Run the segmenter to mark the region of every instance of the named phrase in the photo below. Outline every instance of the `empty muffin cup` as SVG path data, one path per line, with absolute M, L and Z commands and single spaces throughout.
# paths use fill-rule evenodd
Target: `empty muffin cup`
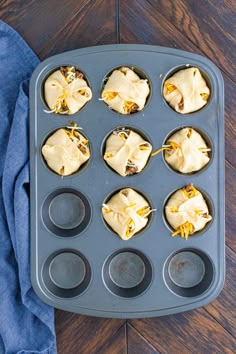
M 197 112 L 201 110 L 208 105 L 209 105 L 212 95 L 213 86 L 210 78 L 208 74 L 200 68 L 192 65 L 186 64 L 174 68 L 167 73 L 163 80 L 162 89 L 162 94 L 164 102 L 173 110 L 177 113 L 184 114 L 192 114 Z
M 62 250 L 51 255 L 46 261 L 43 266 L 42 275 L 43 273 L 43 280 L 46 287 L 53 295 L 63 298 L 70 298 L 78 296 L 84 292 L 87 288 L 90 282 L 91 278 L 91 268 L 87 260 L 80 252 L 73 250 Z
M 135 66 L 129 65 L 127 66 L 125 65 L 121 67 L 117 67 L 113 69 L 107 74 L 103 80 L 103 84 L 101 94 L 101 98 L 108 107 L 115 112 L 124 115 L 133 115 L 141 111 L 146 107 L 149 102 L 151 95 L 151 89 L 150 80 L 143 70 Z
M 166 263 L 164 269 L 164 277 L 167 285 L 171 291 L 180 296 L 185 297 L 193 297 L 201 295 L 209 288 L 213 280 L 214 276 L 214 269 L 213 264 L 209 257 L 205 253 L 200 250 L 194 249 L 185 249 L 176 253 L 169 258 Z
M 45 200 L 42 207 L 42 218 L 45 225 L 49 231 L 56 235 L 63 237 L 69 237 L 77 235 L 84 231 L 88 225 L 91 217 L 91 209 L 90 204 L 87 198 L 82 193 L 77 190 L 70 188 L 61 188 L 63 189 L 58 189 L 49 194 Z
M 104 265 L 103 270 L 103 279 L 105 284 L 110 291 L 114 294 L 121 297 L 128 298 L 132 298 L 137 296 L 141 294 L 146 291 L 150 284 L 152 279 L 152 267 L 150 262 L 146 256 L 139 251 L 132 249 L 125 249 L 121 251 L 120 250 L 109 256 Z

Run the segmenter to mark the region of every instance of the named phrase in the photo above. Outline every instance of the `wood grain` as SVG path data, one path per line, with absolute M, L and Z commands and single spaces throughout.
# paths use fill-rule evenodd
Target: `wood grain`
M 131 354 L 158 354 L 158 351 L 140 335 L 140 333 L 135 330 L 130 324 L 128 324 L 127 329 L 128 345 L 127 343 L 128 353 Z
M 0 18 L 9 24 L 20 33 L 35 52 L 42 59 L 40 56 L 40 52 L 51 40 L 56 33 L 60 33 L 63 29 L 67 27 L 68 22 L 73 21 L 73 17 L 77 16 L 86 9 L 88 4 L 91 0 L 80 1 L 68 0 L 66 2 L 62 0 L 49 0 L 51 1 L 43 0 L 39 1 L 35 0 L 29 0 L 21 1 L 9 0 L 0 6 Z
M 201 2 L 203 3 L 199 7 L 199 2 L 194 0 L 164 1 L 166 0 L 147 0 L 153 7 L 155 9 L 161 8 L 161 13 L 180 32 L 181 32 L 197 47 L 227 74 L 233 78 L 236 70 L 236 53 L 235 49 L 236 41 L 236 27 L 235 29 L 236 12 L 229 6 L 218 0 Z
M 160 318 L 133 320 L 130 321 L 131 325 L 139 332 L 159 351 L 163 354 L 176 353 L 188 354 L 211 353 L 228 353 L 233 354 L 236 350 L 236 340 L 202 308 L 190 312 L 182 313 L 177 315 L 167 316 Z
M 236 85 L 225 75 L 223 75 L 224 79 L 225 91 L 225 155 L 226 159 L 231 165 L 235 167 L 236 165 L 236 153 L 235 155 L 236 147 L 236 116 L 234 113 L 234 108 L 236 104 Z
M 235 193 L 236 189 L 235 185 L 236 181 L 236 170 L 228 163 L 226 163 L 226 186 L 225 191 L 226 195 L 225 202 L 225 212 L 226 216 L 225 220 L 226 230 L 226 243 L 235 253 L 236 251 L 236 219 L 235 215 L 236 215 Z
M 56 310 L 56 327 L 57 341 L 58 353 L 83 354 L 91 354 L 97 352 L 108 340 L 111 337 L 120 329 L 125 322 L 125 320 L 113 319 L 108 319 L 92 317 L 74 314 L 63 311 Z
M 231 334 L 236 338 L 236 312 L 235 305 L 236 283 L 235 273 L 236 265 L 236 254 L 227 247 L 226 250 L 226 265 L 227 269 L 225 283 L 224 287 L 221 293 L 216 300 L 207 306 L 205 308 L 209 314 L 211 314 L 217 321 L 219 323 Z
M 84 9 L 82 13 L 80 12 L 73 17 L 73 21 L 67 24 L 66 28 L 65 28 L 54 36 L 50 42 L 44 49 L 40 51 L 40 58 L 44 59 L 46 57 L 61 52 L 84 47 L 105 44 L 117 43 L 116 3 L 114 0 L 96 0 L 94 1 L 90 1 Z M 92 19 L 89 22 L 88 19 Z
M 127 352 L 127 347 L 126 342 L 127 344 L 126 329 L 126 324 L 124 324 L 113 336 L 109 338 L 109 340 L 97 351 L 96 349 L 95 353 L 100 354 L 126 354 Z

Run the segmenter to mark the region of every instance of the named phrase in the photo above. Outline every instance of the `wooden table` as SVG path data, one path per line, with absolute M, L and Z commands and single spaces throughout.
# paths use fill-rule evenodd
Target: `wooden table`
M 26 0 L 22 1 L 0 0 L 0 18 L 9 24 L 18 31 L 42 60 L 54 54 L 78 48 L 101 44 L 124 43 L 140 43 L 166 46 L 182 49 L 207 56 L 221 69 L 225 83 L 225 119 L 226 157 L 225 161 L 226 177 L 226 252 L 227 272 L 225 286 L 219 297 L 208 306 L 184 313 L 158 318 L 131 320 L 94 318 L 56 310 L 56 326 L 58 354 L 90 354 L 97 353 L 120 354 L 124 353 L 137 354 L 166 353 L 170 354 L 187 353 L 236 353 L 236 283 L 235 279 L 236 261 L 236 205 L 235 201 L 236 165 L 236 113 L 235 70 L 236 66 L 235 53 L 235 40 L 236 4 L 234 0 L 181 0 L 177 1 L 159 0 L 82 0 Z

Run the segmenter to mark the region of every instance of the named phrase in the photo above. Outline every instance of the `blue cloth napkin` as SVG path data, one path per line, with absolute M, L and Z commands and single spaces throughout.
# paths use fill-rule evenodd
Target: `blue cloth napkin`
M 0 21 L 0 353 L 15 354 L 31 353 L 52 354 L 56 353 L 56 345 L 54 327 L 54 310 L 39 299 L 32 289 L 30 278 L 30 264 L 29 215 L 29 176 L 28 131 L 29 115 L 28 97 L 29 79 L 32 72 L 39 62 L 36 56 L 23 40 L 11 27 Z

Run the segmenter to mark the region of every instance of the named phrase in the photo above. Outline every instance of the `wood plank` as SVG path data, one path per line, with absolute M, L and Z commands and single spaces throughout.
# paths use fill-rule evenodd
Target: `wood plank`
M 121 2 L 120 16 L 121 43 L 141 43 L 165 46 L 167 46 L 189 51 L 202 55 L 203 53 L 198 47 L 185 37 L 185 35 L 163 16 L 160 8 L 156 7 L 156 9 L 147 2 L 140 0 L 131 0 L 128 2 Z M 234 166 L 236 166 L 236 155 L 234 152 L 236 149 L 236 117 L 234 113 L 236 102 L 236 93 L 235 86 L 231 80 L 223 73 L 225 84 L 225 125 L 226 147 L 226 159 Z M 140 15 L 142 12 L 142 18 Z
M 236 254 L 227 247 L 226 250 L 226 265 L 227 269 L 225 283 L 224 287 L 221 293 L 216 300 L 204 308 L 226 329 L 226 330 L 236 338 L 236 312 L 235 305 L 236 283 L 235 273 L 236 265 Z
M 186 37 L 217 65 L 226 73 L 233 78 L 236 70 L 236 57 L 235 46 L 236 42 L 235 37 L 236 33 L 234 23 L 235 25 L 236 13 L 236 3 L 232 4 L 224 3 L 220 0 L 208 1 L 201 0 L 197 1 L 191 0 L 168 1 L 162 0 L 147 0 L 158 12 L 161 7 L 161 14 L 165 17 L 167 21 L 171 23 Z
M 226 158 L 230 163 L 232 165 L 236 168 L 236 153 L 235 155 L 236 147 L 236 116 L 234 113 L 234 108 L 232 108 L 236 106 L 236 85 L 225 75 L 223 75 L 224 79 L 225 89 L 225 154 Z
M 90 354 L 95 353 L 100 348 L 107 342 L 109 338 L 113 336 L 125 322 L 125 320 L 117 319 L 108 319 L 79 315 L 59 310 L 55 311 L 56 316 L 55 318 L 58 354 L 73 354 L 71 353 Z
M 116 13 L 117 9 L 115 0 L 96 0 L 89 3 L 82 13 L 76 14 L 73 19 L 60 33 L 56 34 L 53 38 L 40 53 L 40 58 L 42 59 L 57 53 L 89 46 L 117 43 L 117 32 Z
M 43 0 L 39 1 L 35 0 L 29 0 L 21 1 L 9 0 L 0 5 L 0 18 L 18 31 L 38 56 L 40 51 L 48 44 L 55 35 L 57 33 L 67 26 L 68 22 L 73 20 L 74 16 L 77 16 L 87 8 L 88 4 L 91 0 L 81 1 L 67 0 L 66 3 L 62 0 L 49 0 L 51 1 Z
M 236 170 L 228 163 L 226 163 L 226 170 L 225 168 L 226 175 L 225 196 L 226 196 L 225 201 L 225 213 L 226 217 L 225 217 L 226 239 L 226 243 L 235 253 L 236 251 L 236 216 L 236 212 L 235 193 L 236 189 L 235 185 L 236 181 Z
M 128 354 L 158 354 L 158 351 L 140 335 L 140 333 L 135 330 L 129 323 L 127 327 L 127 332 L 128 346 L 127 348 Z
M 126 341 L 127 343 L 126 332 L 126 324 L 124 324 L 108 341 L 104 344 L 100 350 L 94 352 L 94 353 L 99 354 L 126 354 L 127 352 L 127 348 Z
M 159 351 L 163 354 L 176 353 L 188 354 L 209 353 L 220 354 L 225 353 L 232 354 L 236 352 L 236 340 L 219 324 L 207 313 L 204 308 L 201 308 L 196 310 L 175 315 L 158 318 L 147 319 L 129 320 L 129 323 Z

